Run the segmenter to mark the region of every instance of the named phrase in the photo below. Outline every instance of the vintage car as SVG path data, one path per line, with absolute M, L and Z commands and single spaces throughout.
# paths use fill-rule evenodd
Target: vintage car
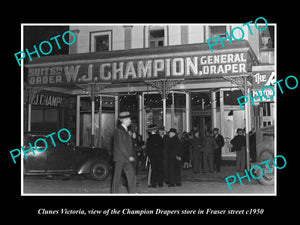
M 255 173 L 258 178 L 259 176 L 258 182 L 261 184 L 273 184 L 274 182 L 274 167 L 273 163 L 274 155 L 274 126 L 271 126 L 267 127 L 263 127 L 256 130 L 255 139 L 256 139 L 255 148 L 256 158 L 251 164 L 251 166 L 258 165 L 263 168 L 263 173 L 261 176 L 261 172 L 256 166 Z M 266 161 L 266 160 L 270 160 L 270 162 L 268 162 L 271 172 L 269 170 L 266 163 L 262 163 Z
M 84 174 L 85 177 L 100 181 L 106 180 L 110 173 L 110 156 L 108 150 L 100 148 L 84 147 L 79 147 L 69 143 L 63 143 L 54 138 L 55 146 L 53 146 L 53 143 L 50 137 L 44 137 L 47 135 L 35 134 L 30 134 L 25 136 L 24 141 L 24 149 L 30 149 L 29 142 L 33 147 L 35 155 L 32 150 L 27 152 L 26 153 L 27 158 L 24 157 L 24 175 L 46 175 L 50 176 L 56 174 L 61 174 L 69 176 L 72 174 Z M 46 139 L 48 146 L 46 150 L 42 151 L 45 147 L 45 143 L 42 141 L 36 141 L 36 147 L 33 145 L 38 138 Z M 35 150 L 37 146 L 40 151 Z

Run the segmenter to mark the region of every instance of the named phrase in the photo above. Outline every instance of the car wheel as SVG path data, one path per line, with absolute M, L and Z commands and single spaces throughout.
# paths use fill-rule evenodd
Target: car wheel
M 109 167 L 107 163 L 102 161 L 97 161 L 91 165 L 90 172 L 90 178 L 94 180 L 100 181 L 104 181 L 109 175 Z
M 271 161 L 272 162 L 268 163 L 271 170 L 271 173 L 269 170 L 266 165 L 262 166 L 263 171 L 263 175 L 261 176 L 261 171 L 259 169 L 258 172 L 257 177 L 261 177 L 261 178 L 257 180 L 260 184 L 266 185 L 270 185 L 274 184 L 274 171 L 273 158 L 274 158 L 273 154 L 270 150 L 266 149 L 262 151 L 259 156 L 259 161 L 262 162 L 266 161 L 267 160 L 271 159 Z

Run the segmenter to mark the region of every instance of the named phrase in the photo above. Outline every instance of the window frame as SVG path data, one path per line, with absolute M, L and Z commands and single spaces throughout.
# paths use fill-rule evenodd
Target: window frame
M 226 37 L 227 26 L 225 25 L 210 25 L 208 30 L 209 32 L 209 38 L 216 37 L 219 35 L 221 35 L 221 38 L 223 38 L 222 35 L 225 35 Z M 226 33 L 222 34 L 213 35 L 211 27 L 212 28 L 213 27 L 225 27 L 225 32 Z
M 146 41 L 147 45 L 146 47 L 148 48 L 158 48 L 166 46 L 168 46 L 168 26 L 148 26 L 147 33 L 147 38 L 148 40 Z M 164 31 L 164 35 L 163 37 L 155 38 L 150 38 L 150 33 L 151 31 L 155 31 L 157 30 L 162 30 Z M 150 43 L 152 42 L 155 42 L 155 46 L 153 47 L 151 47 Z M 161 41 L 163 41 L 163 45 L 161 46 L 160 46 L 157 44 Z
M 108 40 L 109 42 L 108 47 L 109 47 L 108 51 L 112 51 L 113 48 L 112 43 L 112 30 L 103 30 L 101 31 L 96 31 L 90 32 L 89 39 L 89 52 L 96 52 L 96 37 L 101 36 L 109 35 L 108 36 Z

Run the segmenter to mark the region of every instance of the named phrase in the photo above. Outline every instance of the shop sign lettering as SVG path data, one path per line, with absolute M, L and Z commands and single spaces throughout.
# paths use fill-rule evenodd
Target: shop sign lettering
M 229 75 L 236 74 L 243 74 L 247 72 L 247 57 L 246 52 L 242 52 L 238 53 L 214 54 L 173 58 L 165 58 L 138 60 L 105 62 L 86 64 L 76 64 L 60 66 L 46 67 L 35 67 L 29 66 L 28 73 L 28 85 L 53 85 L 77 83 L 76 84 L 95 82 L 128 82 L 136 80 L 138 81 L 156 79 L 172 79 L 176 78 L 195 79 L 204 77 Z
M 66 106 L 66 99 L 63 97 L 59 96 L 45 95 L 41 94 L 37 94 L 35 95 L 34 95 L 30 102 L 30 104 L 36 105 L 47 106 L 57 107 L 59 106 L 61 107 Z
M 274 71 L 266 71 L 262 72 L 255 72 L 253 73 L 252 86 L 254 90 L 252 92 L 253 100 L 255 103 L 259 103 L 260 101 L 259 97 L 255 97 L 259 95 L 262 97 L 263 101 L 264 102 L 268 102 L 273 101 L 272 98 L 275 94 L 271 88 L 264 88 L 264 86 L 268 86 L 273 84 L 276 80 L 276 75 Z M 262 93 L 262 90 L 264 90 L 264 93 Z M 266 98 L 264 97 L 265 95 L 266 97 Z
M 273 87 L 276 83 L 282 95 L 284 92 L 282 88 L 281 83 L 284 80 L 282 79 L 275 82 L 270 83 L 269 85 L 265 85 L 261 90 L 254 90 L 252 96 L 251 93 L 248 93 L 249 98 L 246 96 L 242 96 L 237 98 L 237 102 L 239 103 L 241 110 L 244 110 L 243 105 L 245 105 L 248 101 L 250 99 L 252 103 L 253 107 L 255 104 L 255 99 L 257 99 L 257 101 L 264 102 L 264 98 L 265 99 L 269 101 L 275 96 L 275 88 Z M 288 89 L 292 90 L 298 87 L 298 81 L 297 77 L 293 76 L 294 75 L 290 75 L 286 77 L 284 81 L 285 85 Z M 295 80 L 293 81 L 291 83 L 291 80 Z M 290 80 L 289 82 L 287 81 Z

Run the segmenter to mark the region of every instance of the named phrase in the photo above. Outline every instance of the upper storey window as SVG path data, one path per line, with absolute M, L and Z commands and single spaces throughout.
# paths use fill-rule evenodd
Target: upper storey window
M 90 35 L 90 52 L 98 52 L 111 51 L 112 49 L 112 42 L 111 37 L 112 37 L 111 33 L 113 32 L 109 31 L 97 31 L 95 32 L 91 32 Z
M 161 47 L 165 45 L 164 41 L 165 37 L 165 32 L 164 27 L 150 27 L 149 30 L 149 47 L 152 48 L 156 48 Z

